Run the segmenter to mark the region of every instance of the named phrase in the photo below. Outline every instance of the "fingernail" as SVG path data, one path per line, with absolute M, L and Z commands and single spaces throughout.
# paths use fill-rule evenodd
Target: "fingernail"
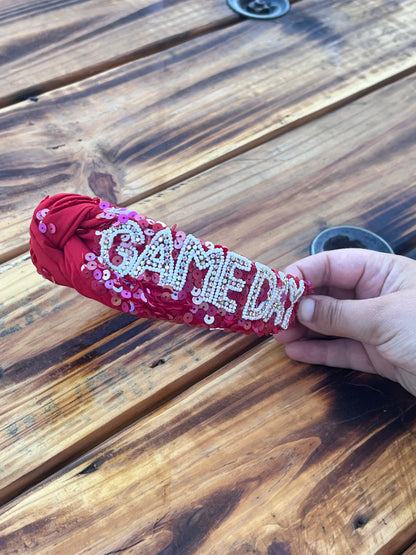
M 302 322 L 309 322 L 312 320 L 314 312 L 315 306 L 315 302 L 313 298 L 307 297 L 300 302 L 298 313 L 298 319 Z

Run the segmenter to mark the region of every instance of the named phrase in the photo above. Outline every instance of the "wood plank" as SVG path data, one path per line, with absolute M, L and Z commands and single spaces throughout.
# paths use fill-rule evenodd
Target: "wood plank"
M 0 111 L 1 185 L 0 260 L 4 261 L 23 252 L 28 244 L 27 223 L 33 209 L 43 196 L 64 190 L 99 194 L 119 203 L 126 204 L 179 181 L 338 106 L 412 69 L 416 58 L 411 47 L 416 16 L 413 0 L 402 1 L 399 9 L 382 0 L 344 2 L 333 0 L 329 4 L 312 0 L 298 4 L 284 19 L 284 23 L 245 21 L 231 28 L 216 32 L 61 90 L 42 95 L 37 103 L 29 101 Z
M 124 427 L 168 398 L 214 371 L 223 363 L 259 341 L 257 337 L 203 331 L 162 322 L 153 322 L 114 312 L 91 301 L 86 301 L 73 291 L 43 286 L 28 278 L 29 300 L 21 306 L 22 291 L 3 309 L 16 315 L 16 322 L 2 330 L 0 343 L 5 354 L 1 370 L 2 407 L 0 411 L 0 443 L 2 452 L 0 464 L 0 503 L 4 502 L 40 479 L 54 468 Z M 17 264 L 19 271 L 27 268 L 26 264 Z M 8 277 L 16 279 L 16 271 L 11 271 Z
M 155 51 L 189 39 L 202 33 L 238 21 L 238 16 L 228 8 L 225 2 L 210 0 L 199 2 L 192 0 L 161 2 L 153 0 L 105 0 L 73 0 L 57 1 L 25 0 L 18 2 L 2 1 L 0 8 L 0 20 L 2 24 L 2 32 L 0 36 L 0 65 L 2 72 L 2 85 L 0 93 L 0 107 L 31 97 L 40 95 L 46 91 L 84 78 L 141 57 Z
M 132 426 L 24 495 L 0 509 L 0 546 L 4 552 L 63 553 L 114 553 L 124 551 L 135 553 L 276 553 L 363 554 L 374 553 L 403 531 L 414 519 L 416 484 L 416 400 L 398 386 L 369 375 L 326 369 L 311 369 L 287 360 L 276 342 L 269 340 L 172 403 Z
M 2 406 L 0 420 L 0 471 L 1 499 L 9 498 L 53 468 L 138 416 L 163 399 L 212 371 L 248 346 L 246 338 L 214 332 L 201 332 L 164 323 L 152 324 L 115 313 L 67 289 L 52 285 L 36 274 L 26 253 L 21 258 L 2 266 L 0 295 L 2 314 L 0 333 Z M 306 254 L 312 238 L 325 227 L 345 223 L 360 225 L 382 235 L 397 249 L 408 246 L 416 230 L 413 207 L 416 203 L 414 142 L 409 139 L 414 129 L 413 93 L 416 77 L 409 77 L 303 127 L 134 205 L 135 209 L 200 236 L 225 244 L 236 251 L 279 268 Z M 61 434 L 69 428 L 72 434 Z

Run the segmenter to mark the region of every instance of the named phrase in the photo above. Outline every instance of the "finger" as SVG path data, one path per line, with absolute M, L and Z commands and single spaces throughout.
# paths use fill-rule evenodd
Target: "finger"
M 300 323 L 314 331 L 324 335 L 348 338 L 373 345 L 378 345 L 382 343 L 385 330 L 383 315 L 383 304 L 379 302 L 381 298 L 358 300 L 340 300 L 329 297 L 312 295 L 301 301 L 297 316 Z
M 342 290 L 351 291 L 355 290 L 360 283 L 371 284 L 375 281 L 380 282 L 379 277 L 383 268 L 391 267 L 392 261 L 394 255 L 361 249 L 339 249 L 341 250 L 328 251 L 307 257 L 287 267 L 285 271 L 287 273 L 311 282 L 313 289 L 318 290 L 322 287 L 327 287 L 338 288 Z
M 309 329 L 302 325 L 299 324 L 295 327 L 287 330 L 281 331 L 277 334 L 274 335 L 275 340 L 280 344 L 286 344 L 303 339 L 314 339 L 323 338 L 324 336 Z
M 293 342 L 303 338 L 306 332 L 307 328 L 299 325 L 294 328 L 291 328 L 287 330 L 279 332 L 279 333 L 274 335 L 275 340 L 280 344 L 285 344 Z
M 288 357 L 303 363 L 324 365 L 332 367 L 347 368 L 372 373 L 376 373 L 374 366 L 363 345 L 356 341 L 348 339 L 337 339 L 333 340 L 309 340 L 295 341 L 287 345 L 285 349 Z

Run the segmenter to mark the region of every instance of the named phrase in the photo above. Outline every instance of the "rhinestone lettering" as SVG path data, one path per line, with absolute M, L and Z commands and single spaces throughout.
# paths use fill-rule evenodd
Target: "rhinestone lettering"
M 294 307 L 305 291 L 305 282 L 276 271 L 258 262 L 253 263 L 245 257 L 209 242 L 204 242 L 190 234 L 175 229 L 125 209 L 105 205 L 99 217 L 105 220 L 113 220 L 107 229 L 95 232 L 100 238 L 96 253 L 86 253 L 82 271 L 85 277 L 93 280 L 92 287 L 95 291 L 107 292 L 110 297 L 109 303 L 121 310 L 148 317 L 153 316 L 194 325 L 204 325 L 218 329 L 271 334 L 280 328 L 287 329 L 292 319 Z
M 244 288 L 247 282 L 239 278 L 235 277 L 234 273 L 236 269 L 248 271 L 251 269 L 251 262 L 246 258 L 230 251 L 227 255 L 225 262 L 222 267 L 221 273 L 219 278 L 215 296 L 212 301 L 213 304 L 219 308 L 223 308 L 228 312 L 235 313 L 237 308 L 237 304 L 235 300 L 230 299 L 227 295 L 228 291 L 232 291 L 241 292 Z
M 171 255 L 173 248 L 173 244 L 172 233 L 168 227 L 156 233 L 149 244 L 138 258 L 134 266 L 130 266 L 129 273 L 132 277 L 136 277 L 147 270 L 159 274 L 159 283 L 168 285 L 171 281 L 174 267 L 174 262 Z
M 125 276 L 134 270 L 138 257 L 138 252 L 135 244 L 145 244 L 145 237 L 141 228 L 137 222 L 133 221 L 116 226 L 112 226 L 102 231 L 97 231 L 96 234 L 101 235 L 100 244 L 101 251 L 99 261 L 104 264 L 110 269 L 116 272 L 121 276 Z M 124 242 L 116 248 L 116 253 L 121 257 L 122 262 L 116 265 L 110 260 L 109 251 L 113 244 L 115 237 L 119 235 L 126 235 L 130 239 L 130 243 Z
M 182 290 L 185 284 L 191 262 L 194 261 L 197 268 L 201 270 L 208 269 L 200 296 L 207 302 L 211 302 L 215 294 L 218 283 L 219 276 L 224 260 L 223 249 L 215 248 L 205 251 L 198 239 L 189 233 L 186 238 L 180 250 L 180 253 L 176 263 L 175 270 L 170 283 L 166 283 L 166 285 L 171 285 L 174 290 L 178 291 Z

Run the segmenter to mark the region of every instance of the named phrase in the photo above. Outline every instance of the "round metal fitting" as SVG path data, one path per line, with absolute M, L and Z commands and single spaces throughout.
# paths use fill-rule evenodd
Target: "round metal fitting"
M 226 0 L 230 8 L 239 14 L 245 17 L 259 19 L 271 19 L 280 17 L 286 14 L 290 8 L 290 4 L 288 0 Z
M 344 248 L 361 248 L 388 253 L 394 253 L 393 249 L 386 241 L 376 234 L 363 228 L 352 226 L 335 226 L 322 231 L 313 241 L 311 245 L 311 254 L 315 254 L 320 252 Z

